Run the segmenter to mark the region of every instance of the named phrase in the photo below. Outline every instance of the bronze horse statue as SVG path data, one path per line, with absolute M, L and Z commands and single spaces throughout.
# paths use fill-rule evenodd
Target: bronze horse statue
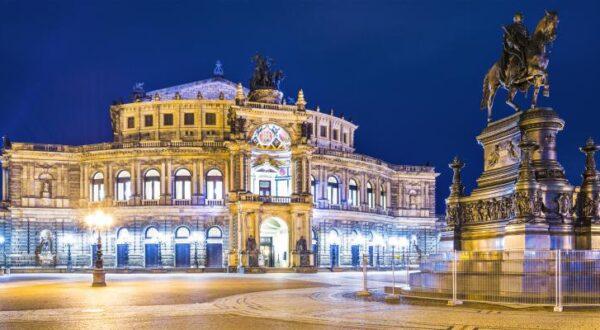
M 534 32 L 528 40 L 524 51 L 525 55 L 526 70 L 521 74 L 514 74 L 519 71 L 518 64 L 519 59 L 515 56 L 510 56 L 507 65 L 506 72 L 501 72 L 501 68 L 500 61 L 497 61 L 489 70 L 484 79 L 483 86 L 483 97 L 481 103 L 481 109 L 487 108 L 488 122 L 491 121 L 494 98 L 499 87 L 501 86 L 508 91 L 508 95 L 506 103 L 516 111 L 520 111 L 519 107 L 514 103 L 514 99 L 518 91 L 525 93 L 533 86 L 533 94 L 531 108 L 536 107 L 539 92 L 542 87 L 544 88 L 543 95 L 549 97 L 549 87 L 547 70 L 548 62 L 548 56 L 547 46 L 555 40 L 557 27 L 559 21 L 557 12 L 550 12 L 546 11 L 545 16 L 539 21 Z

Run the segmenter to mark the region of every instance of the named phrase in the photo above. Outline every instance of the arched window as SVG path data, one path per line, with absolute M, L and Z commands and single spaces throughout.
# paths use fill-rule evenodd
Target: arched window
M 126 201 L 130 199 L 131 193 L 131 176 L 129 172 L 125 171 L 120 171 L 117 176 L 116 181 L 116 197 L 118 201 Z
M 348 190 L 348 204 L 351 206 L 357 207 L 359 205 L 358 188 L 357 182 L 353 179 L 349 179 Z
M 158 200 L 160 197 L 160 175 L 158 171 L 154 169 L 150 169 L 145 173 L 144 178 L 144 199 L 149 200 Z
M 316 203 L 317 201 L 317 186 L 315 178 L 311 175 L 310 178 L 311 192 L 313 200 L 313 203 Z
M 180 228 L 179 226 L 175 232 L 175 238 L 178 239 L 186 239 L 190 238 L 190 230 L 188 227 L 182 226 Z
M 367 182 L 367 186 L 366 187 L 367 191 L 367 195 L 368 207 L 370 208 L 374 208 L 375 206 L 375 197 L 372 185 L 370 182 Z
M 329 203 L 334 205 L 339 204 L 339 185 L 338 181 L 336 177 L 331 176 L 328 178 L 327 185 L 327 195 Z
M 328 234 L 328 237 L 327 237 L 329 245 L 339 245 L 340 243 L 340 239 L 339 234 L 336 229 L 332 229 Z
M 105 195 L 104 188 L 104 177 L 103 173 L 99 172 L 98 172 L 93 175 L 93 176 L 91 180 L 91 201 L 94 202 L 98 202 L 104 200 Z
M 387 194 L 385 186 L 385 184 L 382 184 L 380 194 L 380 202 L 381 206 L 383 209 L 387 209 Z
M 125 243 L 130 242 L 131 238 L 131 237 L 127 228 L 120 228 L 117 233 L 117 242 L 120 243 Z
M 222 231 L 219 227 L 213 226 L 214 227 L 210 227 L 207 231 L 207 238 L 209 239 L 222 238 Z
M 191 199 L 191 173 L 186 169 L 178 169 L 175 174 L 175 199 L 186 200 Z
M 223 200 L 223 177 L 221 172 L 216 169 L 211 169 L 206 175 L 206 194 L 207 192 L 206 200 Z
M 147 229 L 145 233 L 145 238 L 148 239 L 158 239 L 159 237 L 159 232 L 157 228 L 153 226 L 152 226 L 148 228 Z

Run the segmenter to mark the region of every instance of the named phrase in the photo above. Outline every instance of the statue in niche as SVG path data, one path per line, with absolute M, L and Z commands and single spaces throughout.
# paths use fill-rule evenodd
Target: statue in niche
M 296 251 L 300 253 L 306 252 L 308 251 L 307 247 L 307 243 L 305 238 L 303 237 L 305 236 L 301 236 L 299 240 L 297 241 L 296 246 Z
M 313 130 L 313 125 L 312 123 L 304 122 L 301 125 L 301 131 L 302 137 L 308 139 L 308 140 L 311 139 Z
M 55 260 L 55 257 L 53 253 L 53 244 L 52 233 L 48 230 L 43 230 L 40 234 L 40 239 L 38 243 L 35 248 L 35 255 L 36 265 L 41 266 L 46 266 L 54 264 Z
M 248 255 L 248 266 L 251 267 L 257 267 L 259 266 L 258 257 L 258 252 L 256 240 L 253 235 L 249 235 L 247 239 L 246 248 Z
M 41 181 L 41 197 L 46 198 L 50 198 L 51 196 L 51 183 L 49 179 L 45 179 Z

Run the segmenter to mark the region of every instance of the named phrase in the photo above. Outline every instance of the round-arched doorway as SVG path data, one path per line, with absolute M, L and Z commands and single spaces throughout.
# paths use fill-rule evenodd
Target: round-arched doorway
M 287 224 L 282 220 L 278 218 L 268 218 L 261 223 L 260 230 L 260 249 L 262 262 L 258 261 L 265 267 L 289 267 L 289 234 Z

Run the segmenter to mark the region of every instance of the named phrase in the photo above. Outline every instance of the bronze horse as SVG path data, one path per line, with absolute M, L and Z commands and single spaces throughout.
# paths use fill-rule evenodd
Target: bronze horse
M 559 20 L 557 12 L 546 12 L 544 17 L 540 20 L 534 32 L 528 42 L 525 50 L 527 67 L 525 73 L 516 79 L 507 81 L 512 74 L 501 74 L 499 60 L 488 70 L 483 83 L 483 97 L 481 103 L 481 109 L 487 108 L 488 116 L 488 122 L 491 121 L 494 98 L 499 87 L 501 86 L 508 91 L 508 95 L 506 103 L 516 111 L 520 111 L 519 107 L 514 103 L 514 99 L 518 91 L 526 93 L 531 86 L 533 86 L 533 94 L 531 108 L 535 108 L 540 88 L 544 87 L 544 96 L 549 97 L 549 87 L 547 71 L 548 61 L 547 52 L 547 45 L 553 42 L 556 37 L 556 31 Z M 509 60 L 508 67 L 508 71 L 516 69 L 518 59 L 513 57 Z

